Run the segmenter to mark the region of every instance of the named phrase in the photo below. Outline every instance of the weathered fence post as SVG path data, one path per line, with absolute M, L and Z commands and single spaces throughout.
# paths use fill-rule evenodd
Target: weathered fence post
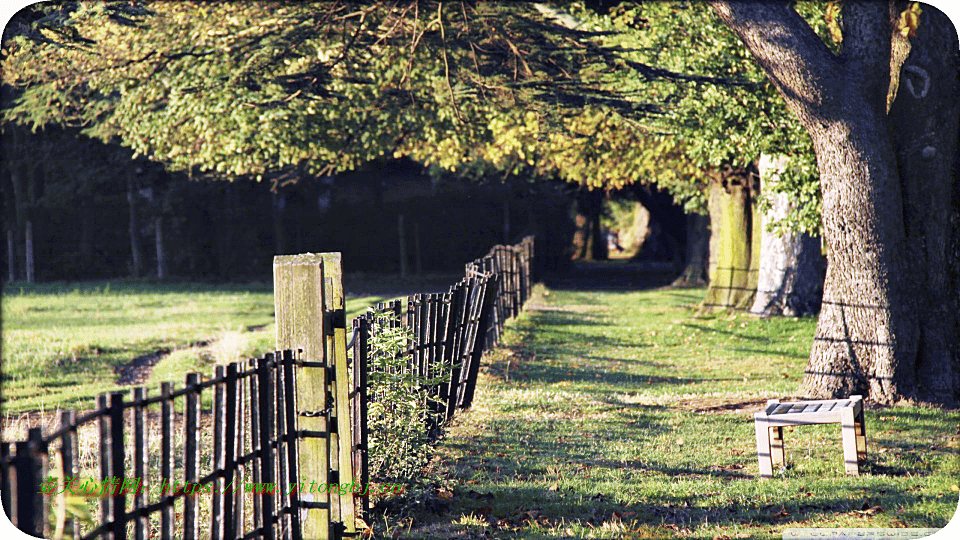
M 318 253 L 274 257 L 274 293 L 276 320 L 276 349 L 301 349 L 301 366 L 297 378 L 298 385 L 296 400 L 301 411 L 316 411 L 300 418 L 299 471 L 300 479 L 328 484 L 329 457 L 327 416 L 319 412 L 327 408 L 326 400 L 328 380 L 326 366 L 323 259 Z M 297 514 L 303 518 L 302 533 L 307 539 L 324 539 L 329 537 L 329 524 L 331 517 L 328 495 L 325 490 L 313 494 L 314 502 L 321 503 Z M 262 393 L 267 389 L 257 388 Z
M 278 349 L 301 349 L 300 371 L 297 375 L 296 403 L 300 411 L 299 477 L 309 483 L 352 482 L 352 471 L 349 402 L 349 383 L 346 358 L 346 320 L 342 278 L 341 256 L 338 252 L 274 257 L 274 290 Z M 356 531 L 354 500 L 352 494 L 342 497 L 335 493 L 319 490 L 311 494 L 315 500 L 304 497 L 300 507 L 308 508 L 301 528 L 305 539 L 328 538 L 331 533 L 331 523 L 348 534 Z M 325 403 L 329 391 L 333 399 Z
M 341 253 L 323 253 L 324 301 L 326 312 L 330 315 L 324 325 L 326 341 L 328 368 L 333 374 L 333 392 L 336 429 L 331 429 L 330 445 L 331 453 L 330 457 L 331 467 L 335 465 L 338 473 L 339 483 L 353 483 L 354 479 L 352 463 L 351 433 L 349 391 L 350 382 L 347 365 L 345 297 L 343 289 Z M 340 514 L 339 519 L 344 533 L 351 534 L 356 533 L 356 521 L 355 500 L 352 492 L 339 497 Z

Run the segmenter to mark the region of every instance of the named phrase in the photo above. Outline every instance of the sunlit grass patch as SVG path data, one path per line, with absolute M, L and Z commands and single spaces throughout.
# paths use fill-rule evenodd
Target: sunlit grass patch
M 913 407 L 867 409 L 868 461 L 860 478 L 844 475 L 839 425 L 805 426 L 786 430 L 787 467 L 770 480 L 758 480 L 753 416 L 769 398 L 796 398 L 817 321 L 811 318 L 760 319 L 740 314 L 697 317 L 694 310 L 703 290 L 615 292 L 553 291 L 538 288 L 525 313 L 510 323 L 501 348 L 486 355 L 473 408 L 457 420 L 442 444 L 443 459 L 436 468 L 452 485 L 454 496 L 446 512 L 416 514 L 410 538 L 442 538 L 443 525 L 468 514 L 484 517 L 487 536 L 515 538 L 716 538 L 779 537 L 786 527 L 941 527 L 957 509 L 957 427 L 960 416 L 954 411 Z

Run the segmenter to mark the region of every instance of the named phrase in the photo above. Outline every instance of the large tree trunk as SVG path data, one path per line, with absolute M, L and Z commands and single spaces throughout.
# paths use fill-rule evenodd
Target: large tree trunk
M 886 112 L 891 66 L 891 18 L 887 2 L 848 2 L 843 5 L 843 53 L 837 58 L 787 3 L 712 2 L 722 19 L 741 37 L 811 136 L 818 162 L 823 200 L 823 231 L 828 250 L 828 266 L 821 314 L 806 376 L 800 388 L 808 395 L 826 397 L 865 393 L 878 402 L 891 403 L 903 398 L 952 402 L 957 398 L 957 337 L 950 311 L 955 310 L 957 290 L 950 285 L 944 236 L 930 230 L 939 224 L 930 203 L 945 217 L 950 213 L 932 200 L 942 192 L 941 201 L 948 201 L 957 151 L 957 40 L 949 21 L 931 6 L 924 6 L 917 36 L 905 65 L 921 67 L 929 76 L 909 83 L 914 89 L 908 97 L 902 84 L 891 117 L 899 129 L 897 107 L 903 107 L 903 123 L 919 126 L 919 132 L 899 134 L 895 144 Z M 910 172 L 902 179 L 899 171 L 916 166 L 923 190 L 911 188 Z M 939 154 L 944 164 L 926 164 Z M 907 66 L 902 74 L 916 73 Z
M 769 226 L 785 217 L 791 208 L 791 201 L 786 193 L 772 193 L 768 188 L 779 182 L 779 174 L 784 171 L 787 159 L 785 155 L 775 157 L 764 154 L 760 159 L 758 167 L 765 196 L 770 206 L 761 218 L 761 243 L 757 292 L 750 312 L 766 317 L 783 315 L 797 316 L 819 312 L 822 298 L 825 267 L 825 261 L 822 255 L 820 239 L 805 233 L 777 232 L 768 230 Z
M 958 158 L 957 139 L 960 109 L 957 52 L 958 47 L 955 29 L 948 18 L 931 7 L 924 6 L 920 24 L 909 54 L 903 64 L 896 96 L 889 113 L 893 138 L 902 183 L 907 256 L 913 267 L 912 279 L 903 284 L 909 290 L 910 308 L 916 315 L 919 323 L 917 375 L 918 398 L 939 401 L 953 399 L 960 389 L 960 346 L 956 324 L 960 292 L 952 278 L 960 268 L 955 260 L 950 265 L 951 215 L 958 208 L 951 205 L 958 182 Z
M 711 184 L 710 205 L 711 236 L 710 243 L 710 284 L 701 308 L 707 311 L 730 309 L 746 310 L 751 306 L 756 289 L 757 267 L 759 256 L 759 218 L 756 208 L 757 181 L 751 171 L 728 171 L 717 175 Z
M 603 192 L 599 190 L 580 190 L 576 197 L 576 215 L 575 220 L 576 230 L 573 240 L 574 254 L 572 258 L 576 260 L 602 260 L 607 258 L 606 243 L 601 230 L 600 222 L 603 200 Z
M 684 267 L 679 277 L 673 282 L 671 286 L 684 287 L 700 287 L 709 283 L 708 274 L 709 245 L 710 233 L 708 216 L 700 214 L 691 213 L 686 216 L 687 226 L 687 232 L 686 253 Z

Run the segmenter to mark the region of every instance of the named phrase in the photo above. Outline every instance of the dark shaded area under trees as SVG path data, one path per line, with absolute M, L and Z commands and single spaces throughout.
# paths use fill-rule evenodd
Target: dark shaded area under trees
M 460 270 L 464 254 L 482 255 L 489 246 L 510 237 L 536 231 L 549 268 L 566 263 L 572 222 L 569 216 L 571 186 L 557 182 L 535 182 L 519 179 L 481 183 L 452 179 L 432 180 L 419 165 L 405 160 L 376 161 L 361 169 L 333 177 L 306 177 L 271 190 L 271 183 L 239 179 L 229 182 L 194 181 L 181 173 L 169 173 L 156 163 L 132 159 L 128 149 L 111 146 L 52 127 L 34 134 L 8 125 L 4 135 L 3 200 L 4 257 L 0 264 L 4 280 L 26 280 L 27 230 L 31 230 L 34 281 L 107 279 L 134 277 L 158 278 L 161 258 L 163 278 L 227 281 L 269 279 L 273 255 L 310 251 L 342 251 L 347 271 L 397 272 L 400 266 L 398 214 L 403 214 L 406 257 L 411 271 L 438 272 Z

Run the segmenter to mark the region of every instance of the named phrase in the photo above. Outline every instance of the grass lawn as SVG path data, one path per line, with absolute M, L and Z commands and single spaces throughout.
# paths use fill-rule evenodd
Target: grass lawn
M 183 382 L 185 372 L 194 371 L 210 374 L 213 365 L 255 357 L 274 350 L 275 333 L 272 284 L 214 285 L 191 283 L 153 283 L 138 281 L 103 281 L 68 284 L 5 284 L 2 299 L 2 387 L 3 413 L 93 407 L 95 395 L 141 383 L 155 389 L 161 381 Z M 459 278 L 455 275 L 429 275 L 400 279 L 395 275 L 347 274 L 344 279 L 348 319 L 364 311 L 368 306 L 412 293 L 445 290 Z M 156 362 L 145 378 L 124 385 L 122 367 L 138 357 Z
M 795 397 L 814 332 L 815 319 L 762 319 L 737 315 L 695 316 L 704 290 L 591 291 L 538 288 L 525 313 L 510 323 L 502 347 L 486 355 L 473 408 L 459 415 L 438 447 L 426 490 L 413 505 L 385 502 L 394 511 L 373 513 L 376 531 L 393 538 L 716 538 L 778 537 L 786 527 L 942 527 L 957 509 L 959 413 L 929 408 L 870 406 L 866 414 L 869 459 L 863 477 L 844 477 L 838 425 L 785 429 L 788 467 L 771 480 L 758 481 L 752 415 L 770 397 Z M 26 426 L 54 415 L 16 415 L 20 412 L 91 406 L 94 395 L 121 387 L 122 368 L 135 358 L 154 355 L 156 363 L 141 382 L 153 388 L 162 380 L 182 381 L 185 371 L 210 373 L 213 364 L 257 356 L 272 349 L 274 336 L 272 287 L 262 284 L 225 286 L 131 282 L 6 286 L 3 297 L 3 383 L 5 439 L 22 438 Z M 348 318 L 375 303 L 412 293 L 445 290 L 458 276 L 430 276 L 399 281 L 395 276 L 346 275 Z
M 440 447 L 434 471 L 443 487 L 428 496 L 426 505 L 401 519 L 375 513 L 376 528 L 403 538 L 656 538 L 667 537 L 723 538 L 779 537 L 787 527 L 943 527 L 954 514 L 958 500 L 958 413 L 928 408 L 870 406 L 866 412 L 868 460 L 863 477 L 844 476 L 838 424 L 785 429 L 788 467 L 771 480 L 759 480 L 752 415 L 768 398 L 796 396 L 815 328 L 815 319 L 780 318 L 764 320 L 737 314 L 698 318 L 692 308 L 702 299 L 704 290 L 598 291 L 550 291 L 539 286 L 525 313 L 510 323 L 503 348 L 487 355 L 473 408 L 457 418 Z

